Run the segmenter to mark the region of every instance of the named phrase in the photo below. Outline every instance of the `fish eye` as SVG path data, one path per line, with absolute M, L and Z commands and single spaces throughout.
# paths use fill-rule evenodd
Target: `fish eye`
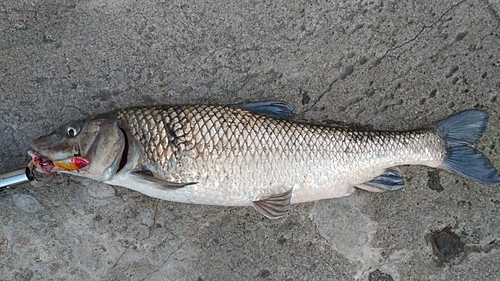
M 69 125 L 66 130 L 67 135 L 71 138 L 76 136 L 80 133 L 81 129 L 81 126 L 77 125 Z

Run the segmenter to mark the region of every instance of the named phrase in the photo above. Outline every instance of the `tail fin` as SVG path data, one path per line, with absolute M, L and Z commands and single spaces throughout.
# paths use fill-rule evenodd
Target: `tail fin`
M 488 121 L 489 116 L 487 112 L 480 110 L 467 110 L 452 116 L 444 120 L 437 124 L 437 128 L 441 134 L 446 146 L 446 156 L 442 168 L 462 176 L 466 178 L 485 183 L 492 184 L 496 184 L 500 183 L 499 175 L 486 156 L 476 149 L 472 147 L 479 139 L 482 135 Z

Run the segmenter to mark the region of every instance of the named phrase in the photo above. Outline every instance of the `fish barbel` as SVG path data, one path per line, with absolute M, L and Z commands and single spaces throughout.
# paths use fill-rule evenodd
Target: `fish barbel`
M 357 130 L 293 122 L 287 120 L 293 109 L 285 102 L 269 101 L 228 106 L 198 105 L 141 107 L 126 109 L 66 124 L 51 134 L 35 140 L 29 152 L 38 171 L 46 174 L 67 173 L 87 177 L 113 185 L 129 188 L 150 196 L 166 200 L 188 203 L 233 206 L 252 205 L 268 218 L 278 218 L 287 214 L 290 204 L 351 195 L 356 188 L 376 192 L 394 191 L 401 188 L 406 184 L 397 165 L 422 165 L 443 169 L 473 180 L 490 184 L 499 184 L 499 174 L 485 156 L 472 147 L 482 135 L 488 120 L 488 112 L 469 109 L 425 129 L 400 132 Z

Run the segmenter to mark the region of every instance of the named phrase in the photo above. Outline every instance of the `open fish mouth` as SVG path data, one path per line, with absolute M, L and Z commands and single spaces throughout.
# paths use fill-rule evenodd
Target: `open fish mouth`
M 28 153 L 33 159 L 32 160 L 33 164 L 38 172 L 46 174 L 55 174 L 62 169 L 58 168 L 60 167 L 55 166 L 52 160 L 48 157 L 43 155 L 39 152 L 35 150 L 28 151 Z
M 35 150 L 31 150 L 27 153 L 33 158 L 28 165 L 28 168 L 30 172 L 30 176 L 33 180 L 30 182 L 32 186 L 38 187 L 42 186 L 46 184 L 52 180 L 57 176 L 57 171 L 60 171 L 59 167 L 55 166 L 52 160 L 48 157 L 43 155 L 39 152 Z M 44 174 L 49 174 L 50 176 L 40 179 L 36 176 L 33 169 L 35 167 L 37 172 Z

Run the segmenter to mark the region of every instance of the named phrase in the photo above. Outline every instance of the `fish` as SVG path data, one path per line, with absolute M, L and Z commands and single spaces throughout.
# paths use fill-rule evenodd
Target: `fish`
M 500 182 L 498 173 L 486 156 L 474 147 L 483 134 L 489 118 L 487 111 L 473 109 L 461 112 L 426 128 L 404 131 L 357 130 L 352 128 L 321 125 L 294 121 L 293 107 L 283 101 L 262 101 L 227 106 L 215 105 L 176 105 L 127 108 L 65 124 L 50 134 L 36 139 L 28 153 L 32 158 L 32 164 L 39 173 L 53 175 L 63 173 L 85 177 L 113 185 L 128 188 L 152 197 L 176 202 L 228 206 L 251 206 L 267 217 L 273 219 L 281 218 L 289 212 L 291 204 L 341 197 L 351 195 L 357 188 L 373 192 L 399 191 L 406 184 L 399 167 L 403 165 L 421 165 L 448 171 L 468 179 L 488 184 L 496 184 Z

